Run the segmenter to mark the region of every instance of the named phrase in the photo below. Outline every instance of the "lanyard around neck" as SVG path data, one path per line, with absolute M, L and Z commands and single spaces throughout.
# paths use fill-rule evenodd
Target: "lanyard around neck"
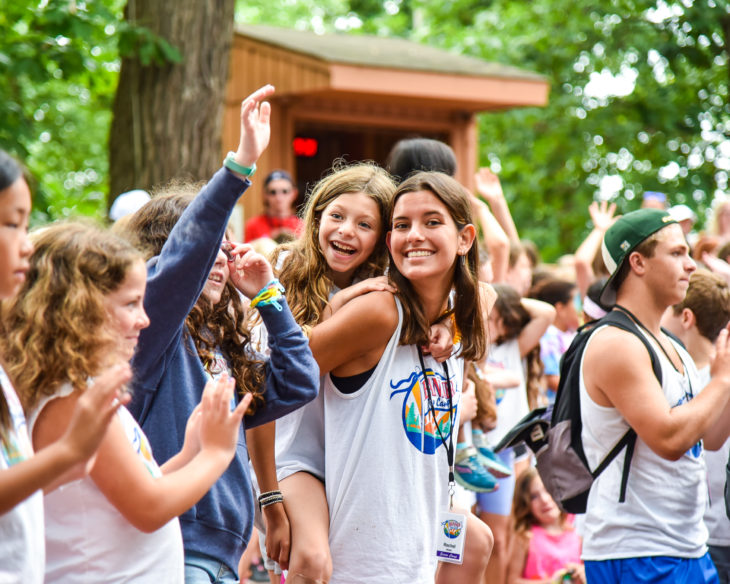
M 626 308 L 618 304 L 615 304 L 615 308 L 620 310 L 628 316 L 652 338 L 664 354 L 672 367 L 680 374 L 679 370 L 675 365 L 664 346 L 650 330 L 630 311 Z M 694 397 L 691 383 L 690 375 L 687 369 L 687 367 L 678 351 L 677 350 L 677 355 L 685 371 L 685 375 L 689 388 L 689 393 L 685 392 L 687 399 L 691 399 Z
M 430 411 L 440 439 L 446 451 L 449 470 L 448 476 L 448 480 L 450 500 L 450 508 L 453 508 L 453 495 L 455 483 L 454 470 L 455 453 L 453 444 L 454 426 L 454 420 L 452 396 L 452 392 L 449 374 L 448 365 L 445 360 L 442 365 L 448 390 L 449 408 L 449 418 L 450 430 L 448 444 L 444 437 L 440 425 L 437 421 L 435 407 L 431 396 L 431 392 L 426 373 L 426 369 L 421 348 L 417 346 L 419 361 L 421 366 L 424 383 L 424 387 L 427 397 Z

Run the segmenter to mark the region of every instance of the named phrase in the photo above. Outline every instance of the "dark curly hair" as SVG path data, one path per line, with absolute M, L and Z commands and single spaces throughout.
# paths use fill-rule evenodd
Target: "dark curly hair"
M 202 293 L 185 321 L 185 334 L 192 338 L 200 361 L 209 372 L 216 347 L 220 347 L 228 361 L 240 396 L 250 392 L 254 398 L 250 411 L 263 404 L 265 377 L 264 363 L 253 356 L 250 343 L 250 331 L 246 323 L 245 310 L 237 290 L 229 280 L 224 287 L 220 301 L 214 306 Z M 175 182 L 154 193 L 151 200 L 119 227 L 115 224 L 113 229 L 128 237 L 149 258 L 159 255 L 173 227 L 201 187 L 202 183 L 185 183 Z

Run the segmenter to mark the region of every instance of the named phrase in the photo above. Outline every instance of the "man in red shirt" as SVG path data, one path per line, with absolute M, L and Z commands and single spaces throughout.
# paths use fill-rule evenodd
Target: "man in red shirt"
M 297 198 L 298 190 L 294 184 L 291 175 L 283 170 L 274 170 L 264 180 L 265 213 L 251 218 L 245 223 L 245 243 L 259 238 L 268 237 L 280 243 L 294 239 L 299 236 L 303 223 L 293 210 L 293 205 Z

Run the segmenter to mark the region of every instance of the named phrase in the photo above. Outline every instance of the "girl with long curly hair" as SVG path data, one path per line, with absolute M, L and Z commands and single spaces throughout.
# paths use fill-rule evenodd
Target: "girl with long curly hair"
M 247 244 L 233 244 L 224 240 L 227 224 L 237 200 L 249 185 L 256 161 L 269 142 L 270 105 L 261 101 L 274 92 L 269 85 L 249 96 L 242 104 L 240 141 L 237 151 L 228 155 L 224 166 L 196 196 L 180 192 L 155 197 L 135 214 L 123 226 L 149 257 L 147 287 L 144 303 L 152 324 L 140 334 L 139 348 L 132 362 L 135 374 L 130 408 L 149 438 L 159 460 L 168 460 L 184 441 L 184 422 L 200 401 L 200 389 L 205 380 L 227 374 L 235 380 L 237 401 L 250 394 L 254 399 L 242 425 L 233 462 L 200 502 L 180 516 L 185 550 L 186 582 L 210 582 L 209 574 L 216 574 L 220 581 L 237 581 L 237 566 L 252 532 L 254 508 L 244 429 L 272 421 L 315 398 L 319 385 L 319 374 L 305 336 L 293 318 L 279 282 L 274 280 L 271 265 Z M 249 298 L 260 314 L 269 336 L 269 357 L 258 354 L 252 349 L 239 293 Z
M 62 476 L 84 465 L 97 449 L 117 408 L 129 399 L 119 390 L 132 374 L 128 366 L 114 367 L 102 374 L 95 385 L 79 399 L 65 430 L 58 439 L 39 452 L 34 453 L 28 432 L 25 413 L 18 395 L 5 370 L 4 362 L 0 367 L 0 559 L 0 581 L 39 584 L 43 582 L 45 549 L 42 489 L 49 489 L 60 481 Z M 0 301 L 11 302 L 26 279 L 32 247 L 27 234 L 31 205 L 30 191 L 19 164 L 7 153 L 0 149 Z M 0 318 L 0 341 L 8 341 L 7 329 Z M 3 355 L 7 344 L 2 342 Z
M 147 438 L 124 406 L 112 420 L 87 476 L 81 476 L 44 497 L 46 532 L 46 582 L 115 581 L 144 578 L 174 582 L 183 582 L 183 550 L 178 515 L 200 499 L 226 469 L 234 455 L 239 426 L 250 397 L 231 413 L 232 382 L 224 378 L 206 385 L 201 406 L 186 429 L 188 439 L 176 457 L 161 468 L 155 463 Z M 130 360 L 136 347 L 140 331 L 150 324 L 143 307 L 146 272 L 140 253 L 126 241 L 110 233 L 83 223 L 59 223 L 40 230 L 32 239 L 35 248 L 25 282 L 16 299 L 3 303 L 4 345 L 9 374 L 13 377 L 29 416 L 28 424 L 34 447 L 41 449 L 57 440 L 68 425 L 74 408 L 105 369 Z

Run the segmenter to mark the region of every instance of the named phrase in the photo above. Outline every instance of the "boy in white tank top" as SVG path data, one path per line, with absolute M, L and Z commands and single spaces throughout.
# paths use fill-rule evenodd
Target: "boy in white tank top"
M 645 581 L 675 583 L 717 582 L 717 575 L 706 549 L 707 532 L 701 520 L 707 500 L 701 439 L 713 426 L 724 422 L 721 416 L 730 396 L 730 350 L 726 328 L 718 335 L 712 380 L 698 396 L 699 383 L 695 366 L 686 351 L 661 331 L 660 321 L 666 309 L 684 299 L 692 272 L 696 269 L 680 226 L 664 210 L 644 209 L 623 215 L 605 234 L 602 249 L 603 258 L 611 274 L 600 298 L 605 305 L 615 305 L 630 315 L 654 347 L 662 365 L 662 386 L 653 373 L 650 356 L 640 339 L 628 332 L 610 326 L 596 332 L 585 350 L 581 367 L 581 412 L 583 419 L 582 441 L 593 469 L 630 426 L 638 437 L 629 474 L 625 502 L 619 502 L 624 456 L 620 454 L 594 483 L 587 504 L 583 558 L 590 584 Z

